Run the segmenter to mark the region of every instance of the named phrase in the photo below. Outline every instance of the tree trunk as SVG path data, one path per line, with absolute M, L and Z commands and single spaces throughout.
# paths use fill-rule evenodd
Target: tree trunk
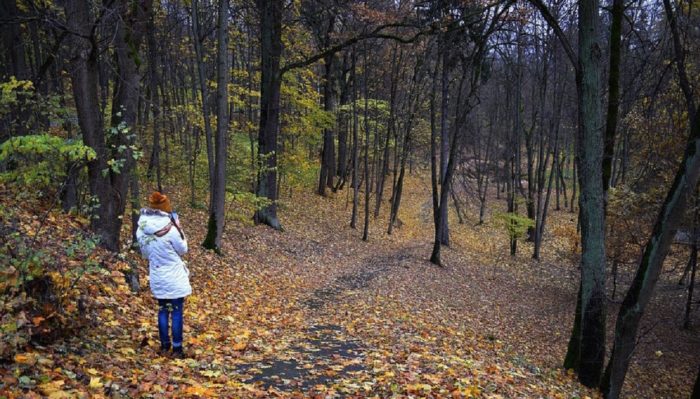
M 367 47 L 365 44 L 364 49 L 363 75 L 364 97 L 364 117 L 365 139 L 364 147 L 365 151 L 364 162 L 365 197 L 364 208 L 364 224 L 362 241 L 367 241 L 369 232 L 370 186 L 369 161 L 369 150 L 370 132 L 368 112 L 368 98 L 369 94 L 368 89 L 368 78 Z
M 340 124 L 338 132 L 338 149 L 337 176 L 340 180 L 337 189 L 342 189 L 347 181 L 348 165 L 348 136 L 349 130 L 348 119 L 344 117 L 341 117 L 339 123 Z M 342 106 L 348 104 L 350 95 L 349 90 L 349 80 L 347 76 L 349 71 L 348 64 L 348 56 L 346 52 L 343 57 L 342 74 L 339 79 L 341 84 L 340 97 L 340 105 Z
M 695 208 L 694 212 L 693 229 L 691 250 L 690 263 L 691 267 L 690 282 L 688 288 L 688 292 L 684 318 L 683 327 L 685 329 L 690 329 L 690 315 L 692 304 L 696 275 L 698 252 L 698 240 L 700 237 L 699 233 L 700 225 L 699 227 L 700 219 L 700 194 L 696 190 Z
M 443 235 L 447 229 L 445 225 L 447 222 L 447 209 L 449 201 L 449 190 L 451 189 L 452 179 L 457 161 L 457 154 L 460 148 L 459 137 L 461 137 L 460 132 L 464 125 L 468 112 L 463 106 L 463 88 L 469 72 L 469 66 L 462 64 L 462 73 L 457 90 L 457 98 L 455 103 L 456 109 L 454 122 L 450 129 L 450 134 L 448 139 L 450 144 L 444 178 L 440 182 L 440 192 L 437 216 L 435 216 L 435 237 L 433 249 L 430 259 L 431 263 L 442 266 L 440 248 L 445 241 Z
M 588 387 L 598 387 L 604 363 L 605 349 L 605 267 L 605 222 L 602 174 L 603 138 L 600 126 L 601 109 L 600 98 L 601 74 L 601 40 L 598 34 L 600 23 L 598 0 L 579 1 L 579 59 L 576 77 L 579 108 L 578 148 L 579 182 L 582 190 L 579 199 L 582 249 L 580 294 L 581 306 L 580 328 L 573 326 L 570 349 L 578 347 L 579 359 L 573 359 L 572 368 L 578 371 L 580 381 Z M 568 352 L 567 360 L 573 358 Z
M 569 209 L 570 213 L 575 213 L 575 201 L 577 197 L 578 177 L 578 172 L 577 168 L 576 155 L 571 156 L 575 159 L 572 163 L 572 178 L 571 182 L 572 190 L 572 194 L 570 200 L 570 204 Z M 571 152 L 575 153 L 575 150 Z
M 162 186 L 160 158 L 160 128 L 159 124 L 160 118 L 160 101 L 158 88 L 159 82 L 158 67 L 157 69 L 158 52 L 155 34 L 155 26 L 153 12 L 149 18 L 147 34 L 148 56 L 148 76 L 150 96 L 147 102 L 147 110 L 150 109 L 153 115 L 153 144 L 147 172 L 148 179 L 152 178 L 153 172 L 155 169 L 158 191 L 163 191 Z
M 257 4 L 260 11 L 261 53 L 261 93 L 260 118 L 258 142 L 260 163 L 262 167 L 258 175 L 258 182 L 256 195 L 267 199 L 270 202 L 255 212 L 254 222 L 265 224 L 275 229 L 282 230 L 276 213 L 277 187 L 277 140 L 279 129 L 279 111 L 281 80 L 280 61 L 282 50 L 282 13 L 285 3 L 281 0 L 258 0 Z
M 445 172 L 445 177 L 440 187 L 440 191 L 439 210 L 435 227 L 435 237 L 433 249 L 430 259 L 431 263 L 442 267 L 441 255 L 442 237 L 444 226 L 446 213 L 442 211 L 444 209 L 448 207 L 449 192 L 456 162 L 455 160 L 458 146 L 457 139 L 457 132 L 458 126 L 453 126 L 452 129 L 450 151 L 448 157 L 448 161 Z
M 449 106 L 449 71 L 448 52 L 445 44 L 443 41 L 442 60 L 441 91 L 442 98 L 441 109 L 440 129 L 441 133 L 440 142 L 440 172 L 439 181 L 441 186 L 445 180 L 446 172 L 451 145 L 447 123 Z M 449 246 L 449 223 L 448 219 L 449 213 L 448 205 L 444 207 L 438 207 L 441 214 L 438 218 L 441 231 L 439 235 L 441 245 Z M 437 258 L 439 264 L 439 249 Z M 441 192 L 445 191 L 441 188 Z
M 128 197 L 128 184 L 134 161 L 132 150 L 135 140 L 135 128 L 139 90 L 139 78 L 137 64 L 140 41 L 143 31 L 144 15 L 150 12 L 150 1 L 145 1 L 133 8 L 119 2 L 113 4 L 110 13 L 115 16 L 114 54 L 117 62 L 118 80 L 115 88 L 112 118 L 112 127 L 106 137 L 98 99 L 99 72 L 98 67 L 98 50 L 94 45 L 94 22 L 88 1 L 74 0 L 64 3 L 71 31 L 78 33 L 72 37 L 75 55 L 72 59 L 71 77 L 75 102 L 84 143 L 96 151 L 96 158 L 88 163 L 88 177 L 91 195 L 99 203 L 92 227 L 101 239 L 101 245 L 112 251 L 118 251 L 122 217 Z M 107 159 L 117 160 L 116 166 L 108 166 Z M 132 26 L 126 26 L 124 21 L 132 21 Z M 114 147 L 116 151 L 107 151 Z M 107 178 L 103 174 L 107 170 Z
M 229 123 L 228 94 L 228 85 L 230 74 L 228 50 L 228 0 L 220 0 L 218 12 L 217 49 L 217 130 L 215 140 L 215 164 L 212 200 L 209 205 L 209 211 L 208 228 L 203 247 L 220 253 L 225 219 L 225 195 L 228 127 Z
M 321 156 L 321 162 L 320 175 L 318 189 L 318 194 L 322 196 L 326 196 L 326 188 L 334 189 L 334 178 L 336 174 L 335 143 L 334 127 L 330 127 L 323 130 L 323 144 Z M 332 54 L 325 58 L 323 93 L 324 93 L 324 110 L 330 113 L 334 112 L 335 108 L 334 72 L 335 66 L 335 56 Z
M 607 208 L 608 194 L 609 188 L 611 184 L 614 149 L 620 99 L 620 89 L 619 85 L 620 75 L 621 53 L 622 22 L 624 11 L 624 0 L 613 0 L 611 18 L 610 38 L 609 51 L 610 56 L 609 60 L 608 95 L 608 103 L 606 120 L 605 141 L 602 169 L 605 205 Z
M 96 158 L 88 162 L 88 180 L 91 197 L 101 200 L 95 214 L 91 221 L 92 228 L 102 240 L 102 244 L 113 250 L 118 249 L 117 241 L 103 225 L 101 221 L 114 215 L 113 209 L 112 198 L 109 194 L 111 190 L 109 180 L 102 177 L 102 170 L 107 169 L 107 152 L 105 146 L 105 135 L 102 114 L 99 107 L 98 92 L 98 49 L 92 46 L 90 39 L 91 29 L 94 22 L 93 17 L 90 13 L 91 9 L 87 0 L 72 0 L 65 3 L 66 17 L 70 28 L 79 35 L 71 35 L 73 52 L 70 69 L 74 100 L 84 143 L 96 152 Z
M 199 21 L 198 0 L 192 0 L 192 39 L 195 51 L 198 80 L 201 92 L 202 109 L 205 128 L 206 145 L 209 177 L 209 181 L 210 205 L 213 200 L 213 196 L 214 190 L 213 183 L 215 179 L 215 167 L 213 135 L 210 118 L 209 99 L 204 68 L 204 59 L 201 47 L 199 27 Z
M 356 65 L 356 50 L 353 45 L 352 52 L 352 64 L 351 69 L 353 86 L 352 91 L 352 138 L 353 142 L 352 151 L 352 169 L 353 203 L 351 221 L 350 225 L 352 229 L 356 228 L 359 200 L 359 154 L 357 105 L 357 88 Z

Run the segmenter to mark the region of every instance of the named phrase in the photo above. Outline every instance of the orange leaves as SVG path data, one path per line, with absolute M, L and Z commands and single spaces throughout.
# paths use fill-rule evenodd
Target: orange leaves
M 239 342 L 232 345 L 232 349 L 235 351 L 245 351 L 248 346 L 248 342 L 246 341 L 242 342 Z
M 17 363 L 32 366 L 37 363 L 38 355 L 35 353 L 26 352 L 28 353 L 16 354 L 13 359 L 14 360 L 16 364 Z
M 208 388 L 198 385 L 194 386 L 188 386 L 185 390 L 185 394 L 187 395 L 199 397 L 217 397 L 216 392 L 210 388 Z

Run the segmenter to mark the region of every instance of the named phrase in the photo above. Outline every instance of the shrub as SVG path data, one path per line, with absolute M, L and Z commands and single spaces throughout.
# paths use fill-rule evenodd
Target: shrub
M 67 139 L 47 134 L 12 137 L 0 145 L 0 165 L 4 166 L 4 171 L 0 173 L 0 182 L 16 184 L 46 192 L 60 188 L 69 168 L 78 168 L 88 161 L 95 159 L 96 155 L 95 151 L 78 140 Z
M 516 213 L 508 212 L 506 213 L 499 213 L 495 215 L 495 219 L 500 222 L 508 234 L 508 237 L 512 240 L 516 240 L 522 238 L 526 233 L 528 229 L 535 226 L 535 221 L 525 216 L 520 215 Z

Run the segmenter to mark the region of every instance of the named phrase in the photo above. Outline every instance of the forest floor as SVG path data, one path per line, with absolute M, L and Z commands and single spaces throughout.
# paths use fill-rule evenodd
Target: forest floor
M 429 264 L 433 228 L 428 184 L 412 176 L 408 181 L 400 214 L 401 226 L 391 236 L 385 235 L 386 215 L 371 220 L 369 242 L 361 241 L 361 231 L 349 228 L 350 207 L 345 191 L 326 199 L 300 190 L 282 199 L 281 220 L 285 229 L 282 233 L 233 221 L 227 224 L 222 257 L 199 248 L 205 231 L 207 212 L 178 206 L 186 200 L 175 195 L 175 203 L 190 241 L 189 265 L 194 293 L 185 304 L 185 335 L 187 359 L 173 359 L 157 355 L 156 305 L 147 287 L 146 264 L 140 263 L 142 292 L 132 295 L 117 265 L 107 265 L 107 271 L 88 275 L 79 282 L 87 301 L 85 315 L 91 325 L 75 337 L 43 346 L 36 345 L 0 366 L 0 397 L 318 397 L 416 397 L 573 398 L 598 397 L 596 392 L 581 387 L 570 374 L 560 368 L 571 328 L 578 275 L 573 251 L 575 232 L 574 218 L 566 209 L 552 213 L 541 262 L 530 260 L 531 246 L 523 243 L 516 257 L 509 257 L 506 233 L 493 222 L 477 225 L 473 219 L 461 224 L 451 218 L 451 247 L 443 249 L 444 268 Z M 625 387 L 625 398 L 687 398 L 700 360 L 697 332 L 680 330 L 684 291 L 673 284 L 677 274 L 664 274 L 644 322 L 643 333 Z M 613 301 L 608 312 L 611 329 L 617 312 Z M 621 274 L 622 285 L 631 278 L 628 272 Z

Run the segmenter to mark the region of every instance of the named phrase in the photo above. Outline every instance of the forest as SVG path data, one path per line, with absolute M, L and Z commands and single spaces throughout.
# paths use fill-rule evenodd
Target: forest
M 684 0 L 2 0 L 0 10 L 0 398 L 271 398 L 700 398 L 700 300 L 695 292 L 700 232 L 700 1 Z

